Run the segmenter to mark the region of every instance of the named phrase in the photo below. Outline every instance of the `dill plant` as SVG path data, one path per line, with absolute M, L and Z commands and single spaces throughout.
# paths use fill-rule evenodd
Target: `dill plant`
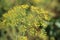
M 1 37 L 0 38 L 2 40 L 8 40 L 6 39 L 10 40 L 8 39 L 13 40 L 48 40 L 48 38 L 45 30 L 43 29 L 46 28 L 49 23 L 49 22 L 52 17 L 51 13 L 52 15 L 52 13 L 42 8 L 37 7 L 33 6 L 30 6 L 26 4 L 24 5 L 22 5 L 13 7 L 13 9 L 10 9 L 7 13 L 3 14 L 3 18 L 2 16 L 3 20 L 0 24 L 1 28 L 0 26 L 0 30 L 2 30 L 2 34 L 3 33 Z M 8 32 L 6 33 L 3 32 Z M 42 29 L 41 27 L 42 25 Z

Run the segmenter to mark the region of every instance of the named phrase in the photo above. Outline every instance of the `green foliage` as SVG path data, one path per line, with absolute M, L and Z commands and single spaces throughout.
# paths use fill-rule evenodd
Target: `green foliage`
M 55 25 L 60 28 L 60 19 L 56 20 L 56 21 Z
M 14 4 L 14 0 L 2 0 L 0 1 L 2 8 L 3 6 L 4 10 L 6 10 L 10 9 L 13 5 Z
M 16 40 L 35 40 L 33 39 L 40 40 L 48 40 L 47 34 L 46 33 L 44 29 L 45 28 L 46 28 L 49 23 L 48 24 L 49 21 L 52 17 L 51 12 L 48 11 L 43 9 L 43 8 L 36 7 L 27 5 L 26 4 L 24 5 L 17 6 L 12 9 L 11 9 L 6 13 L 3 15 L 3 20 L 0 25 L 1 25 L 0 29 L 3 29 L 3 31 L 7 31 L 7 35 L 2 34 L 4 35 L 4 36 L 0 38 L 1 40 L 5 40 L 9 38 L 5 38 L 8 36 L 11 38 L 9 39 Z M 42 30 L 41 27 L 40 26 L 42 26 Z

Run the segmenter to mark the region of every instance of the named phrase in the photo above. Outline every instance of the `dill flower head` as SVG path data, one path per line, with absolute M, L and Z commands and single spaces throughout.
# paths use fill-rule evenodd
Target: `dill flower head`
M 35 39 L 36 36 L 36 39 L 37 39 L 37 37 L 40 39 L 42 37 L 42 39 L 45 38 L 46 35 L 45 35 L 45 33 L 42 32 L 40 29 L 41 24 L 42 25 L 42 28 L 45 28 L 48 25 L 49 20 L 53 17 L 50 15 L 50 12 L 49 12 L 43 9 L 43 8 L 38 8 L 38 7 L 30 6 L 25 4 L 25 5 L 16 6 L 13 9 L 11 9 L 7 13 L 3 14 L 3 17 L 4 19 L 3 19 L 2 25 L 4 23 L 4 28 L 0 28 L 3 29 L 3 32 L 5 30 L 7 31 L 7 33 L 11 37 L 11 39 L 15 40 L 15 39 L 17 40 L 17 39 L 20 40 L 21 39 L 21 40 L 29 40 L 30 38 L 31 40 Z M 4 37 L 5 38 L 6 35 L 3 36 L 2 39 Z M 18 38 L 16 39 L 16 38 Z M 41 32 L 41 33 L 40 33 Z M 42 33 L 43 33 L 43 34 Z M 44 35 L 43 34 L 44 34 Z M 40 36 L 41 35 L 41 36 Z M 44 36 L 44 37 L 43 36 Z M 47 38 L 47 37 L 46 37 Z M 20 38 L 20 39 L 19 39 Z

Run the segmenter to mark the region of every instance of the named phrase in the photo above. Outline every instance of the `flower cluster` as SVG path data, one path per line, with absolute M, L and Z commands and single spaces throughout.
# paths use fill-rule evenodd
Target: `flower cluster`
M 4 17 L 2 24 L 4 24 L 4 28 L 0 27 L 1 29 L 5 29 L 2 31 L 6 30 L 8 35 L 13 38 L 10 39 L 17 40 L 31 40 L 29 39 L 34 40 L 34 39 L 38 40 L 36 39 L 41 40 L 39 39 L 44 40 L 48 40 L 46 33 L 43 29 L 44 28 L 48 25 L 48 23 L 52 16 L 51 16 L 49 11 L 47 11 L 42 8 L 34 7 L 35 6 L 30 6 L 26 4 L 24 5 L 17 6 L 12 9 L 11 9 L 6 13 L 3 15 L 3 19 Z M 39 27 L 42 26 L 42 29 Z M 5 39 L 5 34 L 4 37 Z

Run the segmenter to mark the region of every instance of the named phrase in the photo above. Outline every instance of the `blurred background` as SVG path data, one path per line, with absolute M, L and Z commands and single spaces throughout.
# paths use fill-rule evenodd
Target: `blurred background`
M 60 0 L 0 0 L 0 21 L 2 21 L 2 15 L 9 11 L 9 9 L 11 9 L 15 6 L 26 4 L 31 5 L 38 7 L 43 8 L 50 11 L 54 13 L 55 15 L 50 21 L 50 23 L 46 29 L 45 30 L 47 33 L 49 39 L 47 40 L 60 40 Z

